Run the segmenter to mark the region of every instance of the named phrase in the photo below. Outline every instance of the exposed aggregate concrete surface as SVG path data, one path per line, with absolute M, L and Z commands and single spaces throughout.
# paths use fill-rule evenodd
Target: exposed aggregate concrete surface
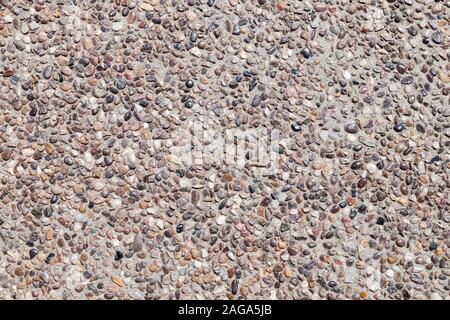
M 346 299 L 449 300 L 450 284 L 450 102 L 450 2 L 425 0 L 330 0 L 326 1 L 220 0 L 0 0 L 0 299 Z

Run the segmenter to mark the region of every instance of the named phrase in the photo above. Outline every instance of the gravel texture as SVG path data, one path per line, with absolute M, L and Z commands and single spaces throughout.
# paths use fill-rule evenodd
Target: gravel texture
M 450 102 L 450 2 L 425 0 L 374 1 L 171 0 L 0 0 L 0 299 L 449 299 L 450 285 Z M 269 158 L 261 159 L 260 147 L 267 147 Z

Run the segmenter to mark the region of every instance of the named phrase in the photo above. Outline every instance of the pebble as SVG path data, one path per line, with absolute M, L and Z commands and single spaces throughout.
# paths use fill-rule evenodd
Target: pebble
M 126 284 L 124 282 L 120 277 L 116 276 L 112 276 L 112 278 L 111 278 L 114 283 L 121 287 L 122 287 Z
M 193 88 L 194 86 L 194 82 L 191 80 L 187 80 L 185 84 L 187 88 Z
M 226 221 L 226 216 L 219 216 L 216 220 L 218 225 L 224 225 Z
M 314 9 L 315 11 L 320 13 L 326 11 L 328 7 L 326 3 L 322 2 L 315 2 L 314 5 Z
M 56 195 L 59 195 L 63 193 L 63 189 L 57 185 L 52 185 L 51 188 L 51 192 Z
M 399 123 L 394 126 L 394 130 L 397 132 L 401 132 L 406 128 L 404 124 L 403 123 Z
M 404 64 L 400 63 L 399 62 L 396 66 L 397 71 L 401 74 L 404 74 L 406 71 L 406 66 Z
M 437 43 L 435 44 L 440 44 L 442 41 L 442 34 L 439 32 L 435 32 L 434 34 L 433 32 L 432 38 L 433 42 Z
M 278 1 L 277 4 L 277 9 L 281 11 L 284 11 L 286 8 L 286 2 L 284 1 Z
M 122 200 L 117 198 L 118 199 L 113 199 L 111 202 L 111 206 L 113 209 L 117 209 L 121 207 L 122 203 Z
M 189 100 L 185 102 L 184 105 L 185 107 L 189 109 L 193 108 L 193 102 L 190 100 Z
M 142 251 L 143 247 L 142 236 L 139 234 L 135 236 L 133 243 L 133 249 L 135 252 L 139 252 Z
M 44 67 L 42 75 L 43 75 L 44 79 L 50 79 L 52 75 L 52 66 L 50 65 Z
M 128 295 L 131 299 L 136 300 L 143 300 L 145 297 L 144 293 L 140 290 L 136 289 L 129 289 L 127 292 Z
M 296 132 L 300 132 L 301 130 L 301 126 L 297 123 L 293 123 L 295 124 L 291 124 L 291 127 L 292 131 Z
M 37 249 L 33 248 L 34 249 L 30 249 L 29 254 L 29 256 L 30 260 L 31 260 L 36 257 L 39 252 Z
M 114 260 L 119 261 L 124 257 L 123 253 L 120 251 L 116 250 L 115 253 Z
M 249 87 L 248 91 L 250 92 L 251 91 L 256 87 L 257 83 L 255 79 L 251 79 L 249 82 Z
M 356 124 L 350 123 L 351 124 L 346 124 L 344 127 L 345 131 L 349 133 L 354 134 L 358 132 L 358 126 Z
M 1 153 L 1 157 L 3 161 L 7 161 L 11 159 L 12 154 L 12 150 L 11 149 L 7 149 L 2 152 Z
M 300 53 L 304 58 L 308 59 L 312 57 L 312 53 L 310 49 L 308 48 L 303 48 L 300 52 Z

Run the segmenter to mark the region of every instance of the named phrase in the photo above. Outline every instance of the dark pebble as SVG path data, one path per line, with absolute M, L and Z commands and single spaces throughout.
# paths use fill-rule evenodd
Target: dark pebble
M 439 32 L 435 32 L 434 34 L 433 32 L 432 38 L 433 42 L 437 43 L 435 44 L 440 44 L 442 41 L 442 34 Z
M 360 145 L 356 145 L 353 147 L 353 151 L 358 152 L 362 150 L 363 146 L 359 144 Z
M 46 66 L 43 71 L 43 75 L 44 79 L 49 79 L 51 78 L 53 69 L 52 66 Z
M 55 257 L 55 254 L 54 253 L 50 253 L 45 260 L 45 263 L 48 264 L 52 261 L 50 260 Z
M 308 48 L 303 48 L 300 52 L 300 53 L 303 57 L 307 59 L 311 58 L 312 54 L 311 50 Z
M 229 83 L 229 87 L 232 89 L 236 89 L 239 85 L 238 81 L 234 80 L 233 80 Z
M 219 210 L 221 210 L 226 206 L 227 200 L 228 199 L 223 199 L 220 204 L 219 206 Z
M 253 107 L 256 107 L 260 105 L 261 101 L 261 97 L 258 93 L 257 95 L 255 95 L 251 103 L 252 108 Z
M 56 204 L 58 202 L 59 198 L 57 195 L 53 195 L 50 201 L 51 204 Z
M 279 154 L 283 154 L 285 150 L 284 147 L 280 146 L 277 147 L 276 148 L 275 146 L 274 151 Z
M 191 108 L 193 107 L 193 102 L 190 100 L 189 100 L 185 102 L 184 105 L 185 107 L 190 109 Z
M 36 107 L 32 107 L 31 112 L 30 110 L 29 115 L 33 117 L 37 115 L 37 113 L 38 109 Z
M 376 167 L 380 170 L 384 168 L 384 163 L 382 160 L 380 161 L 376 164 Z
M 115 261 L 117 261 L 121 260 L 124 256 L 124 254 L 120 251 L 116 250 L 115 252 L 115 256 L 114 257 Z
M 113 160 L 111 156 L 106 156 L 105 155 L 104 160 L 105 165 L 110 166 L 113 162 Z
M 192 31 L 189 38 L 191 42 L 196 42 L 198 37 L 197 38 L 197 33 L 194 31 Z
M 406 71 L 406 66 L 403 64 L 402 63 L 398 63 L 396 67 L 397 71 L 401 74 L 404 74 Z
M 367 209 L 366 205 L 363 204 L 358 207 L 358 212 L 362 214 L 363 214 L 365 213 Z
M 285 44 L 289 42 L 289 38 L 287 37 L 282 37 L 280 40 L 280 44 Z
M 403 131 L 406 128 L 404 124 L 403 123 L 399 123 L 394 126 L 394 131 L 399 132 Z
M 34 258 L 38 253 L 39 251 L 37 249 L 33 248 L 29 251 L 30 260 Z

